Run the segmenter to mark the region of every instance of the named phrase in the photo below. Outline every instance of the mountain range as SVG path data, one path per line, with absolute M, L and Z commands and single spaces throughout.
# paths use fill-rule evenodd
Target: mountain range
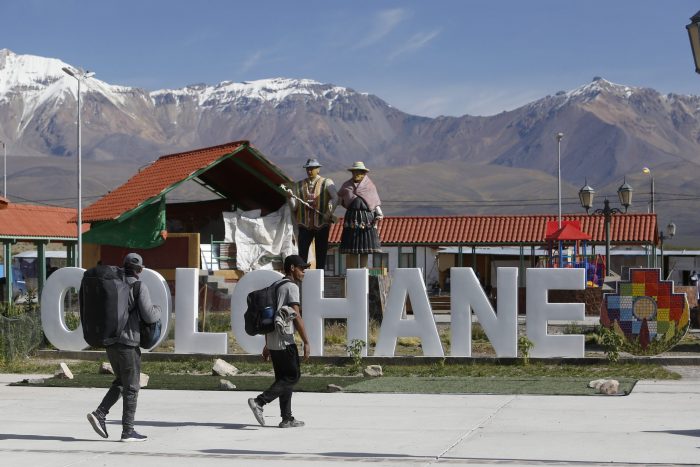
M 575 89 L 551 94 L 514 110 L 483 117 L 470 116 L 429 118 L 407 114 L 373 95 L 341 86 L 304 79 L 277 78 L 238 83 L 196 84 L 173 90 L 151 91 L 106 83 L 93 76 L 84 81 L 81 88 L 83 184 L 84 206 L 121 183 L 142 166 L 162 155 L 246 139 L 294 178 L 303 178 L 302 163 L 309 157 L 316 157 L 324 164 L 323 173 L 340 183 L 349 175 L 344 169 L 360 159 L 370 168 L 388 214 L 512 214 L 557 212 L 557 160 L 560 152 L 563 212 L 582 212 L 576 193 L 586 183 L 596 188 L 599 208 L 605 195 L 617 206 L 616 188 L 625 181 L 634 187 L 633 212 L 648 211 L 653 177 L 655 207 L 661 227 L 672 220 L 678 227 L 678 235 L 668 243 L 679 246 L 700 246 L 700 225 L 693 212 L 700 187 L 700 98 L 611 83 L 599 76 Z M 71 66 L 58 59 L 18 54 L 0 48 L 0 139 L 8 144 L 8 193 L 11 200 L 74 206 L 75 190 L 77 81 L 61 70 Z M 174 194 L 174 198 L 186 199 L 201 196 L 195 189 L 186 187 Z M 559 147 L 556 138 L 558 131 L 564 134 Z

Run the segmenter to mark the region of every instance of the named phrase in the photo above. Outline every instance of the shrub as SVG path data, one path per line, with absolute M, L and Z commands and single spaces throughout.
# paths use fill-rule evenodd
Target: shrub
M 619 359 L 619 355 L 624 343 L 624 337 L 613 330 L 604 326 L 600 326 L 598 330 L 599 332 L 599 343 L 604 349 L 608 361 L 613 362 L 617 362 Z
M 534 346 L 534 344 L 527 336 L 523 335 L 518 337 L 518 349 L 523 358 L 523 363 L 528 366 L 529 363 L 530 351 Z
M 347 352 L 352 357 L 354 367 L 357 368 L 361 367 L 363 357 L 362 352 L 366 345 L 366 341 L 359 339 L 353 339 L 346 347 Z

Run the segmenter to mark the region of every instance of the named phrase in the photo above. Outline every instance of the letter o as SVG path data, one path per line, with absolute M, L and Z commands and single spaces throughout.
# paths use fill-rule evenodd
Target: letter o
M 65 267 L 57 270 L 47 279 L 41 294 L 41 313 L 42 327 L 47 340 L 59 350 L 69 350 L 73 351 L 82 350 L 88 347 L 83 337 L 81 324 L 76 330 L 69 330 L 64 319 L 64 300 L 69 288 L 79 290 L 82 277 L 85 270 L 81 268 L 71 267 Z

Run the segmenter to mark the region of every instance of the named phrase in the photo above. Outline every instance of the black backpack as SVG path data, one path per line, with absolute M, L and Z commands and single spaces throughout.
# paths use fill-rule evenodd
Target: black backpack
M 79 302 L 80 316 L 84 339 L 91 347 L 103 347 L 116 343 L 127 322 L 129 315 L 129 299 L 131 287 L 125 279 L 124 270 L 113 266 L 99 265 L 86 271 L 82 277 L 79 293 Z
M 247 334 L 252 336 L 262 334 L 266 334 L 274 330 L 274 316 L 277 309 L 277 292 L 279 287 L 283 284 L 292 281 L 286 278 L 277 281 L 265 288 L 250 292 L 247 297 L 247 309 L 244 315 L 245 326 L 245 330 Z

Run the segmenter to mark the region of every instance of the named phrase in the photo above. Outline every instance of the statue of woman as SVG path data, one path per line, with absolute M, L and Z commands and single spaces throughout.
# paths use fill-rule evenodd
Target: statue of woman
M 363 162 L 357 161 L 348 169 L 352 174 L 351 178 L 344 183 L 338 192 L 339 201 L 347 211 L 345 214 L 340 246 L 340 253 L 346 254 L 346 268 L 358 268 L 358 255 L 360 260 L 359 267 L 367 268 L 368 254 L 373 253 L 381 253 L 381 246 L 378 229 L 378 223 L 384 217 L 380 207 L 381 202 L 374 184 L 367 175 L 368 171 Z

